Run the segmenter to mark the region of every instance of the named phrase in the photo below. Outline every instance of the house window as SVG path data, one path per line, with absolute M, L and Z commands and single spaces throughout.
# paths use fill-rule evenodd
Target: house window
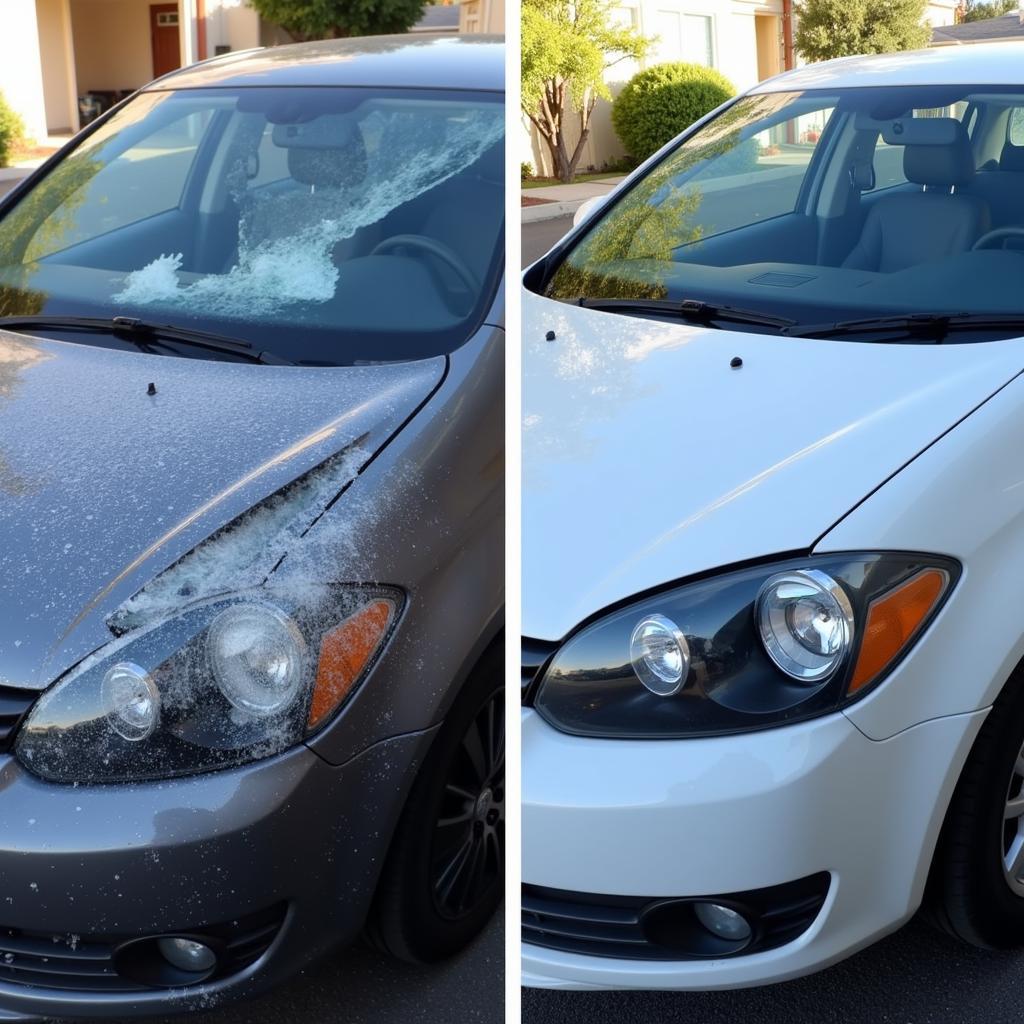
M 654 30 L 659 38 L 656 49 L 657 61 L 683 61 L 712 67 L 714 63 L 713 38 L 713 20 L 711 16 L 686 14 L 671 10 L 657 10 Z

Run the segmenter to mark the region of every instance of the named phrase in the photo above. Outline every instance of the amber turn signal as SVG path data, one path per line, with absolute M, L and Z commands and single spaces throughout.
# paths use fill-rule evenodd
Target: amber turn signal
M 323 723 L 345 700 L 386 637 L 394 611 L 394 604 L 387 599 L 375 598 L 326 633 L 321 643 L 316 681 L 307 724 L 311 730 Z
M 853 695 L 878 676 L 904 649 L 941 598 L 949 582 L 948 573 L 937 569 L 926 569 L 918 573 L 869 605 L 860 651 L 847 693 Z

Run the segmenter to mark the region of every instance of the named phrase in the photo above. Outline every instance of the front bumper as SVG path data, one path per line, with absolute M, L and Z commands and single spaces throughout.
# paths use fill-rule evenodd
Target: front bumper
M 523 984 L 569 989 L 728 989 L 782 981 L 826 967 L 901 926 L 920 904 L 933 850 L 948 801 L 986 711 L 929 721 L 881 742 L 869 740 L 841 714 L 753 734 L 678 741 L 589 740 L 558 733 L 530 709 L 523 717 L 523 882 L 531 885 L 579 893 L 658 897 L 710 896 L 767 888 L 823 872 L 831 874 L 828 896 L 813 923 L 795 940 L 772 950 L 718 959 L 665 961 L 592 956 L 523 943 Z
M 364 921 L 391 835 L 414 772 L 433 734 L 429 731 L 382 741 L 340 767 L 330 766 L 305 746 L 244 768 L 167 781 L 132 785 L 52 785 L 27 774 L 13 758 L 0 758 L 0 947 L 39 951 L 40 956 L 0 956 L 0 1020 L 44 1017 L 91 1016 L 103 1019 L 212 1006 L 254 994 L 289 977 L 312 960 L 356 936 Z M 114 948 L 121 940 L 228 925 L 258 914 L 265 937 L 254 962 L 216 979 L 190 987 L 112 990 L 107 978 L 77 980 L 62 969 L 72 950 Z M 55 972 L 51 986 L 38 985 L 47 970 Z M 47 936 L 58 956 L 44 957 Z

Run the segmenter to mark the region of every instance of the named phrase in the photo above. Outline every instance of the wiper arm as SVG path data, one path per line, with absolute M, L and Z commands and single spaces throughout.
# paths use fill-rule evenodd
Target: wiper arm
M 661 299 L 595 298 L 581 298 L 572 302 L 580 307 L 599 310 L 647 313 L 676 317 L 691 322 L 706 324 L 716 321 L 732 322 L 783 329 L 795 325 L 796 321 L 734 306 L 714 304 L 692 299 L 675 300 Z
M 947 334 L 960 330 L 1017 328 L 1024 329 L 1024 314 L 1004 314 L 951 312 L 887 316 L 857 319 L 816 324 L 797 324 L 782 331 L 785 335 L 800 337 L 835 337 L 884 331 L 897 331 L 941 341 Z
M 151 351 L 151 345 L 166 341 L 200 349 L 234 355 L 257 363 L 275 365 L 295 365 L 290 361 L 267 351 L 256 352 L 248 342 L 204 331 L 170 325 L 152 323 L 137 318 L 120 316 L 111 318 L 66 316 L 28 315 L 0 317 L 0 328 L 15 329 L 39 329 L 89 331 L 107 333 L 126 339 L 145 351 Z

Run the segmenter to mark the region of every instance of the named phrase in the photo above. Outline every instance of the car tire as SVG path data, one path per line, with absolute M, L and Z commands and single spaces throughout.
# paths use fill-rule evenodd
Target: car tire
M 393 840 L 366 927 L 366 936 L 377 949 L 409 962 L 430 963 L 449 957 L 470 943 L 488 923 L 504 894 L 504 696 L 502 647 L 499 643 L 486 653 L 466 683 L 432 745 L 419 776 L 414 783 Z
M 948 933 L 972 945 L 989 949 L 1006 949 L 1024 945 L 1024 847 L 1024 814 L 1007 820 L 1008 802 L 1020 798 L 1024 808 L 1024 673 L 1018 672 L 997 700 L 981 728 L 955 790 L 940 837 L 930 876 L 925 916 Z M 1016 872 L 1008 870 L 1017 853 L 1021 853 Z

